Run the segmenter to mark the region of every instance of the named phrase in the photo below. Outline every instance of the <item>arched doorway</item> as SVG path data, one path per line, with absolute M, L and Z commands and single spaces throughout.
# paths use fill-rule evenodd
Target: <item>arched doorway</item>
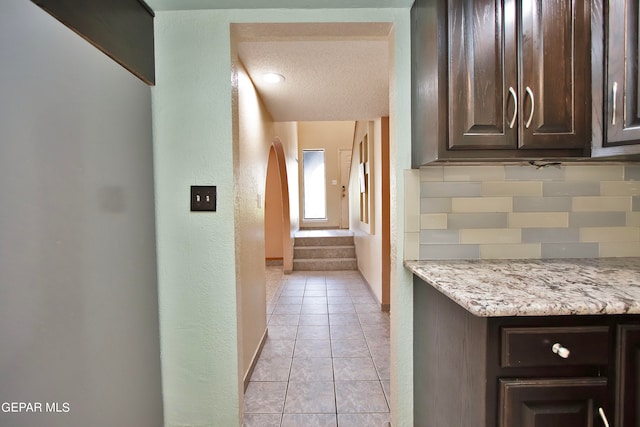
M 292 246 L 288 182 L 285 157 L 282 143 L 277 137 L 273 142 L 269 154 L 267 169 L 265 189 L 265 216 L 264 220 L 265 232 L 265 260 L 282 260 L 283 270 L 286 274 L 293 270 L 293 250 Z

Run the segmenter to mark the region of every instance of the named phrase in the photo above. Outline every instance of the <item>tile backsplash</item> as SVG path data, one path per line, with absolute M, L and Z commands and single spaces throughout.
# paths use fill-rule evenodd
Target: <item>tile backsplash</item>
M 520 165 L 447 165 L 427 166 L 417 170 L 405 171 L 405 259 L 494 259 L 611 257 L 640 256 L 640 164 L 553 164 L 542 166 L 524 163 Z

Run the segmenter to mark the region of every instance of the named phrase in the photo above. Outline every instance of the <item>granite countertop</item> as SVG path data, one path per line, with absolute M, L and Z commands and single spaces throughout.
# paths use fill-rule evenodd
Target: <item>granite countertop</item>
M 417 276 L 475 315 L 483 317 L 573 315 L 614 314 L 640 314 L 640 258 L 601 258 L 603 259 L 501 260 L 404 261 L 405 266 Z

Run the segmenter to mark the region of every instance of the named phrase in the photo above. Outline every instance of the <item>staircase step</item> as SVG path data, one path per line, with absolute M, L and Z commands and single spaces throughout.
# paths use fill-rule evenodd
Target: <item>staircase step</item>
M 294 246 L 294 258 L 297 259 L 322 258 L 356 258 L 355 245 L 350 245 L 348 246 Z
M 357 260 L 354 258 L 312 258 L 308 259 L 294 259 L 293 264 L 293 270 L 298 271 L 328 271 L 351 270 L 357 270 Z
M 348 246 L 354 244 L 353 236 L 326 236 L 322 237 L 295 237 L 295 241 L 294 246 L 301 246 L 305 247 L 312 246 Z

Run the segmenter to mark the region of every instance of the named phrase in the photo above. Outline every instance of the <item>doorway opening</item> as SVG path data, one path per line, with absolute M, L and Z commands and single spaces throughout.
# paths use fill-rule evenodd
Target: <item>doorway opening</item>
M 265 211 L 264 216 L 265 244 L 265 258 L 268 265 L 282 265 L 284 273 L 290 273 L 293 268 L 293 260 L 291 236 L 291 225 L 288 180 L 283 146 L 281 141 L 276 138 L 273 142 L 269 152 L 265 189 Z

